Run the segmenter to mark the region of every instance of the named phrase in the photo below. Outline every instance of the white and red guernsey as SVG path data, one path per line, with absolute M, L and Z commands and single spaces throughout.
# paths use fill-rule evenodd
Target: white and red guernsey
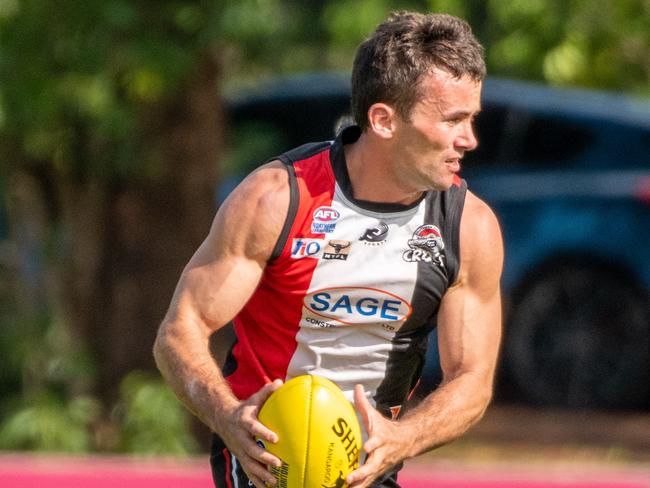
M 395 414 L 419 378 L 427 343 L 427 335 L 434 328 L 441 297 L 456 278 L 459 264 L 459 224 L 466 192 L 465 182 L 458 177 L 447 192 L 427 192 L 418 202 L 408 206 L 360 201 L 353 198 L 342 146 L 359 138 L 359 127 L 349 127 L 334 141 L 304 145 L 278 157 L 288 168 L 291 195 L 288 217 L 273 254 L 253 295 L 234 321 L 237 340 L 224 368 L 224 374 L 237 397 L 244 400 L 274 378 L 289 379 L 300 374 L 317 374 L 334 381 L 351 401 L 354 384 L 362 383 L 379 410 L 386 415 Z

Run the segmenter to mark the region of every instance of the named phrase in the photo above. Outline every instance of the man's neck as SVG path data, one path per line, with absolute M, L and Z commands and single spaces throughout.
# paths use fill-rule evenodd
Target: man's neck
M 367 134 L 362 133 L 357 141 L 343 146 L 348 173 L 353 192 L 353 197 L 358 200 L 382 203 L 390 203 L 410 205 L 422 197 L 422 191 L 411 191 L 401 188 L 392 172 L 391 152 L 385 148 L 373 143 Z

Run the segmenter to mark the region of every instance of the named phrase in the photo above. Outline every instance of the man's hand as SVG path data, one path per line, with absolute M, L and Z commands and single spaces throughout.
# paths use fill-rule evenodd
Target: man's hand
M 407 453 L 407 446 L 403 445 L 408 438 L 400 429 L 400 425 L 396 422 L 386 419 L 371 405 L 365 396 L 363 386 L 356 384 L 354 394 L 355 406 L 361 415 L 368 435 L 368 439 L 363 447 L 367 455 L 366 462 L 356 470 L 347 476 L 346 482 L 350 488 L 362 488 L 370 486 L 375 479 L 405 458 Z
M 231 453 L 235 456 L 250 480 L 259 488 L 263 488 L 268 485 L 275 486 L 277 480 L 267 469 L 267 465 L 278 467 L 282 465 L 281 460 L 271 454 L 256 443 L 255 436 L 273 444 L 278 441 L 277 435 L 258 421 L 258 414 L 261 407 L 271 393 L 279 388 L 283 383 L 279 379 L 267 384 L 247 400 L 239 403 L 237 407 L 223 414 L 223 428 L 219 433 Z

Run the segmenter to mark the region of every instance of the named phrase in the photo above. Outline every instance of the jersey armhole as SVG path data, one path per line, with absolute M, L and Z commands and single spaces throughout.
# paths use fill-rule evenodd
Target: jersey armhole
M 454 264 L 448 278 L 448 286 L 454 285 L 458 278 L 461 264 L 460 245 L 460 225 L 467 193 L 467 185 L 466 181 L 461 179 L 460 183 L 453 193 L 453 197 L 457 200 L 457 204 L 450 204 L 450 213 L 447 219 L 448 230 L 452 237 L 452 254 L 454 258 Z
M 293 161 L 284 155 L 282 155 L 277 158 L 284 164 L 287 170 L 289 183 L 290 195 L 289 205 L 286 218 L 282 229 L 268 262 L 272 262 L 280 256 L 284 248 L 295 218 L 297 213 L 299 200 L 298 195 L 298 189 Z

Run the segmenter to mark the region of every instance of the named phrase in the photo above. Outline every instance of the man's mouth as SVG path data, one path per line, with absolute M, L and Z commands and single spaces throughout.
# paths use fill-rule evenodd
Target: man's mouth
M 450 170 L 455 173 L 459 172 L 461 168 L 460 159 L 461 158 L 451 158 L 453 159 L 448 159 L 444 162 Z

